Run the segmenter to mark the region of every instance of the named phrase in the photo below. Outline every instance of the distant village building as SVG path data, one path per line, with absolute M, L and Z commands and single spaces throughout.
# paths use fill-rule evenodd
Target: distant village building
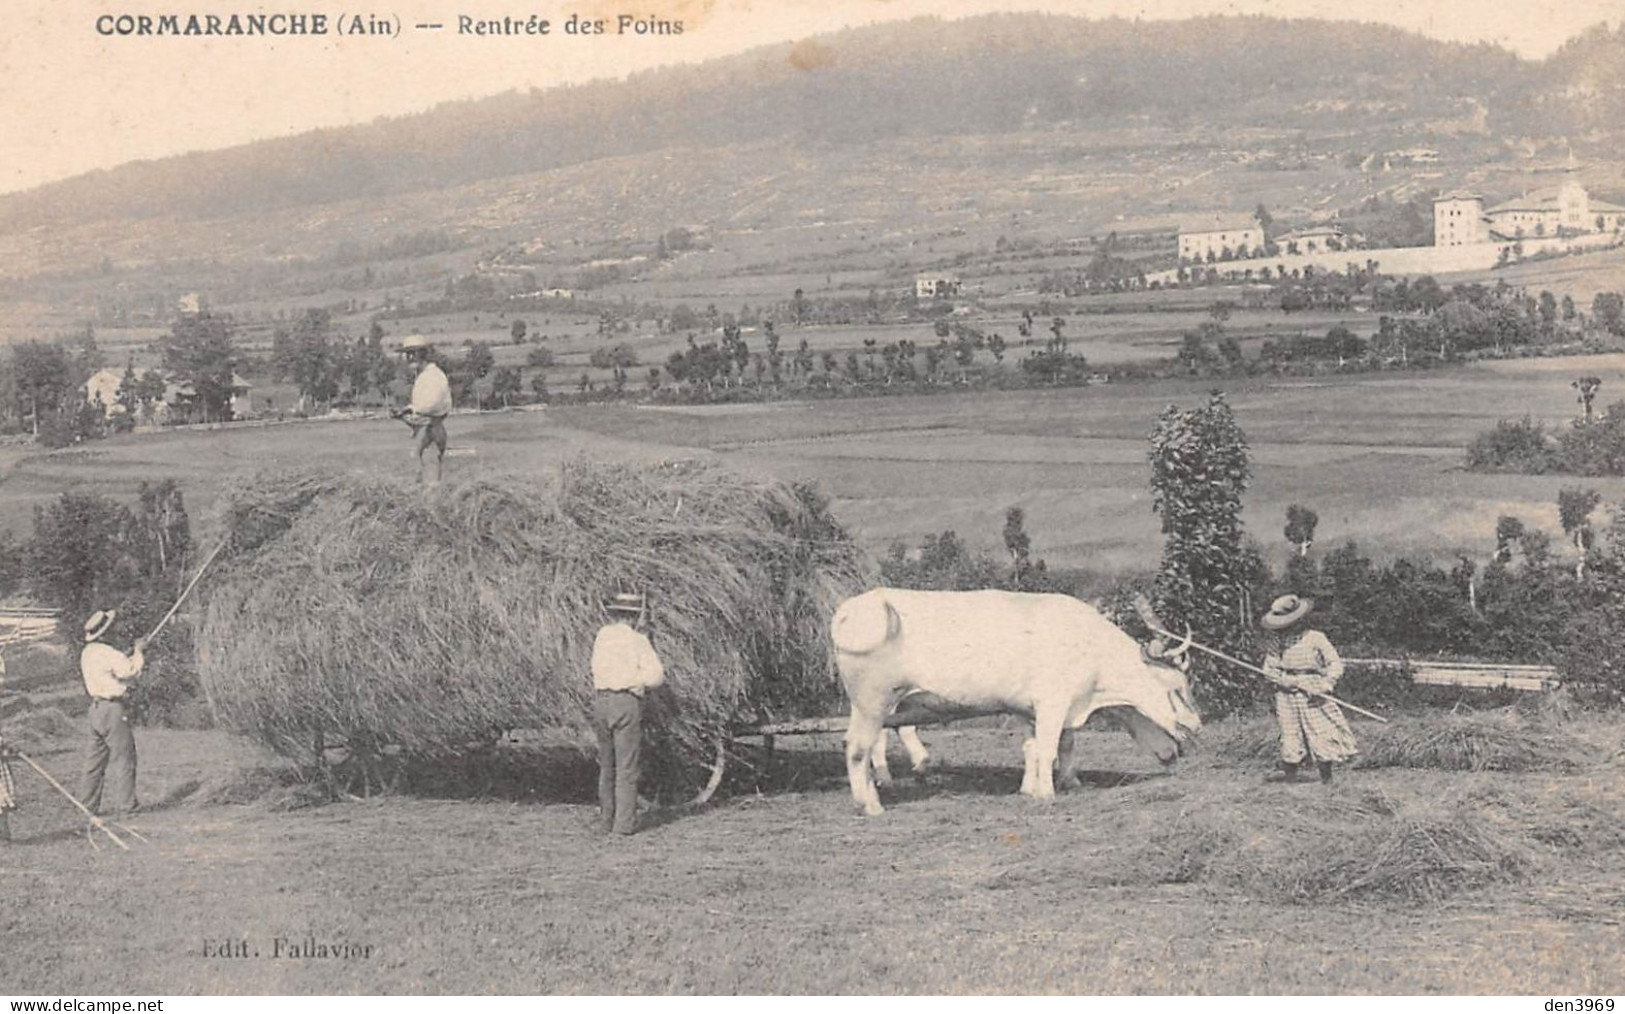
M 1481 196 L 1463 191 L 1453 191 L 1441 195 L 1434 200 L 1435 246 L 1446 247 L 1484 243 L 1488 241 L 1488 224 L 1484 218 L 1483 201 Z
M 961 281 L 956 275 L 936 273 L 918 275 L 916 279 L 916 297 L 920 300 L 929 300 L 943 298 L 951 298 L 959 295 L 961 288 Z
M 1536 190 L 1488 209 L 1483 213 L 1492 232 L 1504 238 L 1517 239 L 1528 237 L 1615 231 L 1625 219 L 1625 207 L 1592 199 L 1578 180 L 1570 175 L 1560 186 Z
M 125 373 L 123 369 L 104 368 L 91 375 L 83 385 L 87 404 L 100 405 L 108 418 L 126 411 L 119 401 Z M 138 406 L 138 411 L 144 409 L 156 420 L 160 421 L 171 412 L 189 407 L 196 399 L 196 391 L 190 386 L 166 380 L 162 400 L 147 406 Z M 232 379 L 232 391 L 229 405 L 234 418 L 244 418 L 252 414 L 252 384 L 234 372 Z M 137 368 L 132 371 L 135 378 L 141 380 L 158 372 L 148 368 Z
M 115 414 L 115 409 L 122 411 L 117 404 L 117 397 L 122 385 L 123 371 L 104 368 L 91 375 L 85 383 L 86 399 L 87 404 L 100 404 L 108 416 Z M 138 375 L 147 371 L 137 371 Z
M 1446 193 L 1435 200 L 1435 246 L 1442 246 L 1615 232 L 1625 228 L 1625 207 L 1592 198 L 1575 175 L 1577 167 L 1571 157 L 1564 180 L 1558 186 L 1539 189 L 1485 209 L 1479 195 L 1459 192 Z
M 1307 254 L 1354 249 L 1362 243 L 1363 237 L 1347 234 L 1339 226 L 1327 225 L 1294 230 L 1276 237 L 1272 242 L 1282 252 Z
M 1181 260 L 1194 261 L 1218 260 L 1241 255 L 1250 255 L 1263 250 L 1265 243 L 1264 230 L 1255 218 L 1245 215 L 1213 214 L 1200 217 L 1181 224 L 1178 238 L 1179 256 Z

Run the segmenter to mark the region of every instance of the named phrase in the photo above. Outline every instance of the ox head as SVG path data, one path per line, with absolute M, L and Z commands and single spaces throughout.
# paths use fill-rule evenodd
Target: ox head
M 1136 742 L 1166 765 L 1170 765 L 1188 749 L 1202 724 L 1195 707 L 1186 673 L 1191 637 L 1188 629 L 1182 643 L 1171 647 L 1160 641 L 1143 650 L 1139 671 L 1121 673 L 1102 689 L 1102 704 L 1129 732 Z

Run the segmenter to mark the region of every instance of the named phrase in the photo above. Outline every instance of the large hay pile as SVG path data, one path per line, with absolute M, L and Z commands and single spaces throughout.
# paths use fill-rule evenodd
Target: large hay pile
M 666 689 L 651 696 L 646 728 L 656 773 L 676 782 L 716 754 L 718 733 L 743 719 L 778 719 L 826 712 L 840 703 L 840 689 L 828 656 L 826 627 L 837 601 L 866 584 L 868 564 L 813 489 L 751 480 L 692 462 L 637 468 L 579 462 L 566 465 L 555 483 L 504 477 L 430 490 L 371 478 L 319 473 L 265 475 L 229 497 L 225 514 L 229 547 L 208 587 L 198 643 L 201 676 L 224 721 L 290 755 L 308 751 L 316 735 L 368 751 L 388 747 L 410 757 L 453 755 L 496 730 L 521 727 L 561 730 L 585 739 L 593 689 L 586 665 L 607 597 L 620 590 L 648 592 L 652 638 L 668 673 Z

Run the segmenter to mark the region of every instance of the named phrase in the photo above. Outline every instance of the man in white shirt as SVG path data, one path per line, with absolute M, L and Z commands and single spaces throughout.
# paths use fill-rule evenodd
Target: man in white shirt
M 144 639 L 137 639 L 129 656 L 102 641 L 116 618 L 116 610 L 96 611 L 84 624 L 85 646 L 81 654 L 81 673 L 91 702 L 88 716 L 90 733 L 79 800 L 93 812 L 101 812 L 105 780 L 108 811 L 116 814 L 132 812 L 139 807 L 135 789 L 137 760 L 134 740 L 125 701 L 130 682 L 138 677 L 144 666 Z
M 646 624 L 646 602 L 641 594 L 618 594 L 606 605 L 612 614 L 624 617 L 601 627 L 595 639 L 590 665 L 595 687 L 593 722 L 598 744 L 600 765 L 599 794 L 602 829 L 628 836 L 635 831 L 640 759 L 642 706 L 645 692 L 663 682 L 663 668 L 647 636 L 641 630 Z
M 404 339 L 401 346 L 409 361 L 415 364 L 417 374 L 414 383 L 409 407 L 396 415 L 411 427 L 417 444 L 416 451 L 419 467 L 419 482 L 423 480 L 423 455 L 431 445 L 437 448 L 435 482 L 439 483 L 443 472 L 443 462 L 448 442 L 444 422 L 452 408 L 452 398 L 448 378 L 433 358 L 432 347 L 423 335 L 411 335 Z

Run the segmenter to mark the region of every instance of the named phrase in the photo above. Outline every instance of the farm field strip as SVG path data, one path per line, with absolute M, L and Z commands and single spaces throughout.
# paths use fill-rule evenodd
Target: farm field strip
M 884 820 L 854 816 L 840 765 L 838 736 L 802 737 L 782 749 L 780 767 L 796 787 L 735 795 L 698 814 L 658 815 L 638 837 L 607 842 L 594 831 L 589 784 L 536 791 L 521 779 L 488 800 L 404 795 L 290 811 L 200 801 L 267 759 L 254 747 L 224 733 L 143 732 L 143 786 L 153 806 L 135 822 L 152 843 L 126 855 L 89 850 L 74 817 L 27 778 L 12 862 L 30 872 L 31 889 L 13 900 L 0 978 L 22 992 L 67 988 L 80 992 L 951 992 L 1226 993 L 1619 991 L 1618 907 L 1625 902 L 1625 869 L 1612 859 L 1587 868 L 1585 877 L 1486 888 L 1431 905 L 1273 902 L 1220 883 L 1182 883 L 1155 872 L 1157 842 L 1203 808 L 1281 804 L 1280 793 L 1324 793 L 1318 786 L 1259 788 L 1259 771 L 1193 759 L 1167 778 L 1116 732 L 1084 736 L 1086 787 L 1041 805 L 1015 794 L 1019 733 L 995 727 L 927 731 L 927 739 L 945 767 L 926 785 L 900 778 Z M 1585 796 L 1601 818 L 1622 812 L 1618 768 L 1572 777 L 1356 770 L 1330 791 L 1353 806 L 1374 795 L 1398 804 L 1446 793 L 1596 789 Z M 274 940 L 303 941 L 372 945 L 370 957 L 312 962 L 271 956 Z M 93 941 L 76 938 L 60 914 L 94 905 L 106 913 L 106 932 Z M 202 945 L 244 938 L 258 957 L 205 957 Z M 42 755 L 59 769 L 74 755 L 53 748 Z

